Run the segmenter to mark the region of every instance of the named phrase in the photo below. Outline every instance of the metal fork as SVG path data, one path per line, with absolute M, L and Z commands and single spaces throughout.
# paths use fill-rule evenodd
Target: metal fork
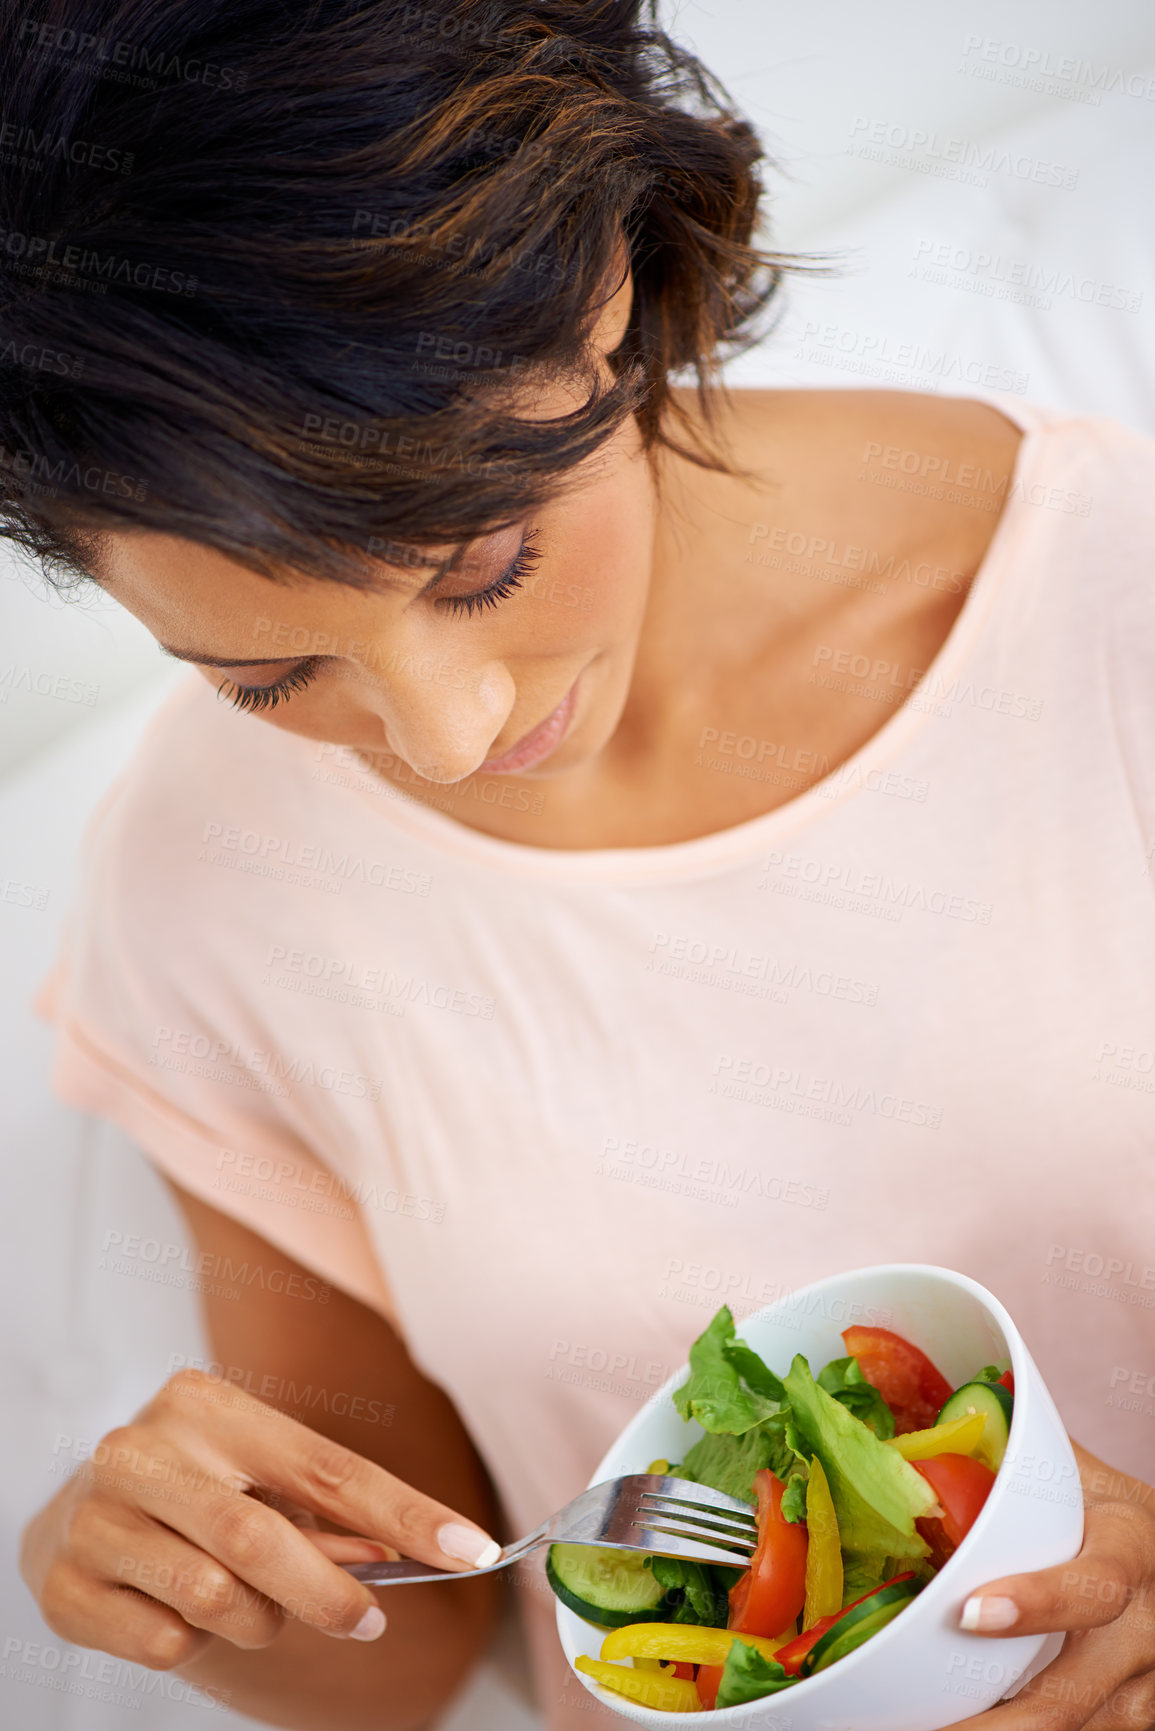
M 405 1559 L 394 1562 L 341 1565 L 356 1579 L 370 1585 L 409 1584 L 428 1580 L 461 1579 L 493 1572 L 516 1562 L 541 1545 L 553 1543 L 584 1544 L 644 1552 L 701 1563 L 718 1563 L 745 1568 L 757 1545 L 755 1513 L 751 1505 L 702 1485 L 670 1476 L 637 1474 L 606 1481 L 585 1491 L 527 1536 L 505 1547 L 497 1561 L 483 1568 L 455 1571 Z

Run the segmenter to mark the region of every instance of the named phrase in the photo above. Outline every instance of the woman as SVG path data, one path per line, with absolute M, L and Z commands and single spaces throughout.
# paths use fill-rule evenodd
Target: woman
M 1142 1725 L 1155 1717 L 1155 1538 L 1142 1416 L 1110 1396 L 1149 1363 L 1149 1192 L 1135 1182 L 1154 1127 L 1148 1093 L 1127 1085 L 1151 1044 L 1154 634 L 1145 578 L 1155 450 L 1122 427 L 1009 405 L 881 392 L 715 392 L 710 367 L 771 302 L 786 262 L 752 249 L 758 146 L 698 66 L 647 25 L 638 0 L 318 4 L 293 21 L 267 2 L 59 1 L 44 23 L 5 22 L 5 122 L 103 146 L 6 183 L 4 341 L 64 360 L 3 370 L 7 532 L 59 574 L 95 579 L 203 676 L 177 690 L 91 829 L 83 900 L 43 1007 L 59 1024 L 61 1093 L 124 1124 L 168 1178 L 196 1241 L 216 1366 L 180 1370 L 28 1526 L 23 1570 L 52 1628 L 68 1639 L 183 1675 L 277 1725 L 419 1727 L 439 1712 L 492 1633 L 493 1581 L 383 1593 L 382 1604 L 336 1565 L 398 1550 L 452 1569 L 563 1504 L 721 1301 L 742 1314 L 838 1268 L 894 1259 L 944 1262 L 992 1284 L 1018 1319 L 1084 1451 L 1087 1542 L 1078 1565 L 991 1584 L 964 1615 L 986 1634 L 1072 1630 L 1062 1656 L 987 1728 Z M 539 1574 L 523 1593 L 550 1724 L 589 1724 L 598 1712 L 563 1671 Z

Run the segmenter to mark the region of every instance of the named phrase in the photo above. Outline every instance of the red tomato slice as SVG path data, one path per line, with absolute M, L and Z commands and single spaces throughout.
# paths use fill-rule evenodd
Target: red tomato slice
M 700 1701 L 704 1709 L 713 1710 L 724 1667 L 700 1665 L 697 1672 L 696 1684 Z
M 730 1590 L 728 1628 L 767 1637 L 779 1636 L 799 1616 L 805 1601 L 805 1575 L 808 1535 L 804 1520 L 793 1524 L 782 1517 L 781 1506 L 784 1486 L 768 1468 L 756 1473 L 754 1483 L 758 1498 L 758 1545 L 750 1566 Z
M 802 1660 L 816 1642 L 851 1609 L 882 1589 L 874 1588 L 838 1612 L 821 1619 L 810 1628 L 779 1649 L 775 1655 L 777 1660 L 790 1675 L 797 1675 Z M 889 1587 L 893 1582 L 913 1578 L 913 1571 L 907 1571 L 882 1584 Z
M 944 1512 L 941 1519 L 927 1519 L 926 1526 L 941 1527 L 941 1535 L 952 1549 L 958 1546 L 969 1531 L 983 1506 L 995 1479 L 995 1473 L 982 1462 L 965 1455 L 946 1453 L 935 1457 L 910 1462 L 934 1488 Z
M 1014 1396 L 1014 1381 L 1013 1372 L 1009 1368 L 1002 1376 L 997 1379 L 997 1384 L 1006 1388 L 1013 1398 Z
M 864 1376 L 880 1393 L 894 1415 L 896 1432 L 900 1435 L 932 1426 L 953 1390 L 927 1356 L 896 1333 L 882 1328 L 852 1326 L 841 1333 L 848 1354 L 856 1358 Z
M 674 1661 L 673 1676 L 678 1679 L 694 1681 L 696 1665 L 688 1661 Z

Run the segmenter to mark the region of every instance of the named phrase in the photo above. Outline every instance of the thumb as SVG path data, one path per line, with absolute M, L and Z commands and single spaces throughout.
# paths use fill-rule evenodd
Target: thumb
M 1006 1636 L 1084 1630 L 1108 1624 L 1119 1617 L 1136 1594 L 1142 1590 L 1143 1569 L 1137 1550 L 1135 1533 L 1125 1516 L 1101 1513 L 1096 1516 L 1081 1550 L 1073 1561 L 1036 1572 L 1003 1578 L 985 1585 L 967 1599 L 960 1615 L 960 1628 L 975 1633 Z

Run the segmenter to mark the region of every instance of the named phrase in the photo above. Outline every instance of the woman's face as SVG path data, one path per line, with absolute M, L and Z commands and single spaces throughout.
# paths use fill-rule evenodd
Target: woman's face
M 656 498 L 653 474 L 632 419 L 581 468 L 581 486 L 516 525 L 462 547 L 425 549 L 431 564 L 381 563 L 381 587 L 365 591 L 323 579 L 273 583 L 207 546 L 156 533 L 109 536 L 102 553 L 100 580 L 163 644 L 272 725 L 319 740 L 392 755 L 429 783 L 455 783 L 475 773 L 554 776 L 589 761 L 610 740 L 625 704 L 650 583 Z M 603 357 L 613 351 L 627 326 L 632 285 L 628 277 L 600 314 L 592 341 Z M 566 412 L 576 400 L 564 386 L 521 411 L 544 417 Z

